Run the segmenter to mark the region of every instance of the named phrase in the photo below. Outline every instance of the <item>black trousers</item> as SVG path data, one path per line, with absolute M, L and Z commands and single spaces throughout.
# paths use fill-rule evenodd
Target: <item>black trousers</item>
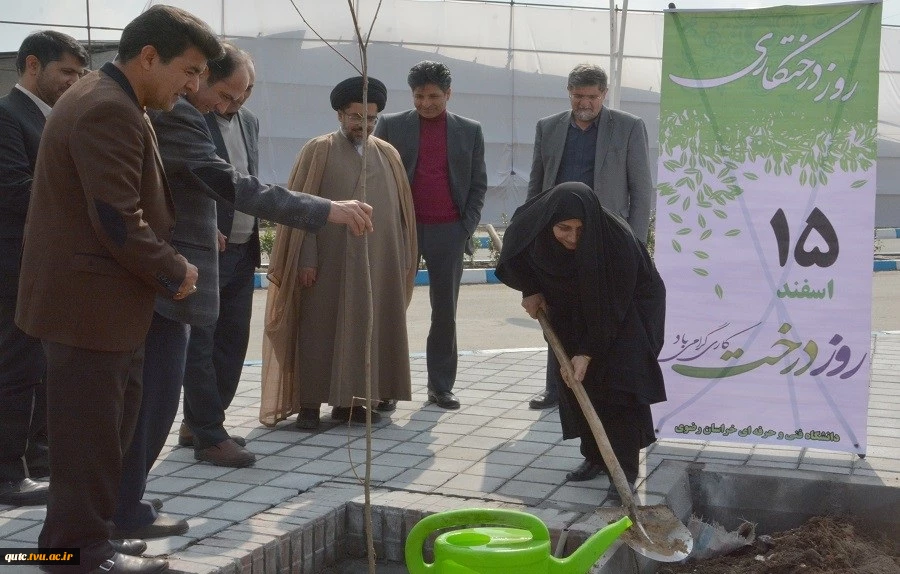
M 47 456 L 46 413 L 46 396 L 44 382 L 45 362 L 40 340 L 28 336 L 17 327 L 14 321 L 16 309 L 20 257 L 22 241 L 16 238 L 0 238 L 0 481 L 18 481 L 28 476 L 43 477 L 49 475 L 49 464 Z
M 249 242 L 242 244 L 228 244 L 226 250 L 219 254 L 219 275 L 220 305 L 217 323 L 209 326 L 192 326 L 188 346 L 184 380 L 184 419 L 194 434 L 195 448 L 207 448 L 230 438 L 224 428 L 225 412 L 233 399 L 239 383 L 248 345 L 253 298 L 255 266 Z
M 132 441 L 124 456 L 116 509 L 113 520 L 117 527 L 126 531 L 134 530 L 153 523 L 159 515 L 150 502 L 142 501 L 149 472 L 166 442 L 177 414 L 181 393 L 189 326 L 155 313 L 144 345 L 145 351 L 141 404 Z
M 560 387 L 563 383 L 558 360 L 552 350 L 548 348 L 547 359 L 545 393 L 548 396 L 558 400 Z
M 124 453 L 130 444 L 140 406 L 144 352 L 143 346 L 130 352 L 102 352 L 43 341 L 47 362 L 47 397 L 51 476 L 46 518 L 38 540 L 40 548 L 77 548 L 81 549 L 81 565 L 77 567 L 60 567 L 63 571 L 78 574 L 92 570 L 114 553 L 109 543 L 109 524 L 115 509 Z
M 615 455 L 628 481 L 635 482 L 639 474 L 639 462 L 640 450 L 654 441 L 652 425 L 652 416 L 649 405 L 633 402 L 629 404 L 619 402 L 615 403 L 594 403 L 594 407 L 602 423 Z M 580 449 L 582 456 L 607 470 L 607 466 L 604 461 L 592 433 L 586 431 L 580 435 L 581 442 Z
M 429 389 L 438 392 L 448 392 L 452 390 L 455 382 L 458 360 L 456 332 L 456 316 L 459 288 L 463 270 L 463 258 L 469 234 L 459 221 L 440 224 L 417 224 L 419 252 L 428 270 L 431 311 L 431 324 L 426 344 L 426 359 Z

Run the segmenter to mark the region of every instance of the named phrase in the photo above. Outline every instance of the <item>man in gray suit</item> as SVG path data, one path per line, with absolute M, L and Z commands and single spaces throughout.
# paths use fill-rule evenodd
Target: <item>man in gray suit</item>
M 452 392 L 457 369 L 456 312 L 465 248 L 479 221 L 487 186 L 483 136 L 480 123 L 446 111 L 451 94 L 451 73 L 443 63 L 424 61 L 412 67 L 408 76 L 415 109 L 384 115 L 378 120 L 373 135 L 389 142 L 398 150 L 409 178 L 416 215 L 419 252 L 428 269 L 432 320 L 426 347 L 429 401 L 445 409 L 458 409 L 460 404 Z M 393 410 L 396 401 L 387 400 L 379 403 L 379 410 Z
M 648 138 L 644 122 L 637 116 L 602 106 L 608 91 L 607 73 L 597 65 L 579 64 L 569 74 L 567 87 L 572 109 L 542 119 L 537 122 L 533 160 L 528 189 L 528 199 L 563 182 L 574 181 L 585 183 L 598 195 L 601 205 L 626 220 L 637 238 L 645 244 L 647 240 L 653 187 L 649 164 Z M 550 408 L 558 403 L 559 366 L 551 351 L 548 356 L 547 389 L 529 402 L 532 409 Z
M 336 202 L 292 191 L 280 186 L 263 184 L 255 177 L 241 174 L 216 154 L 216 147 L 203 114 L 212 110 L 224 113 L 230 104 L 244 96 L 250 80 L 248 57 L 233 45 L 223 44 L 225 56 L 210 62 L 201 76 L 198 90 L 179 99 L 170 113 L 150 113 L 175 206 L 176 221 L 171 244 L 198 268 L 200 279 L 192 296 L 177 302 L 157 298 L 154 315 L 145 345 L 142 400 L 134 437 L 124 460 L 113 538 L 156 538 L 180 534 L 189 529 L 186 521 L 158 513 L 158 504 L 141 500 L 150 468 L 161 450 L 176 415 L 184 372 L 189 325 L 209 325 L 216 322 L 219 309 L 218 254 L 221 248 L 216 215 L 217 203 L 303 230 L 318 231 L 328 222 L 346 224 L 357 236 L 371 230 L 371 206 L 357 201 Z M 224 466 L 241 467 L 253 464 L 255 456 L 229 437 L 215 444 L 195 443 L 195 458 Z
M 184 419 L 179 430 L 179 445 L 194 447 L 196 434 L 200 443 L 213 445 L 230 438 L 243 447 L 246 441 L 242 437 L 230 436 L 224 428 L 225 412 L 233 399 L 241 376 L 249 340 L 254 288 L 254 275 L 261 262 L 260 240 L 257 219 L 225 203 L 218 203 L 217 210 L 218 228 L 226 246 L 219 255 L 219 305 L 217 322 L 207 325 L 193 325 L 190 332 L 184 378 L 183 412 Z M 205 120 L 215 143 L 217 155 L 229 163 L 240 173 L 258 176 L 258 160 L 259 120 L 253 113 L 243 106 L 251 94 L 255 80 L 255 69 L 248 55 L 246 61 L 251 83 L 241 98 L 230 103 L 224 113 L 216 112 L 205 113 Z

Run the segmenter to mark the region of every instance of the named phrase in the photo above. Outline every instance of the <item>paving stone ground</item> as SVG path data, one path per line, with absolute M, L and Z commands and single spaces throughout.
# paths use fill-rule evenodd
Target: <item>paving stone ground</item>
M 446 411 L 426 403 L 424 357 L 412 358 L 414 400 L 400 403 L 397 410 L 374 427 L 372 482 L 378 489 L 421 495 L 438 495 L 498 502 L 513 502 L 548 511 L 587 511 L 603 503 L 609 481 L 604 477 L 581 483 L 565 483 L 564 474 L 581 462 L 577 441 L 562 441 L 557 410 L 529 411 L 526 400 L 543 388 L 546 350 L 464 353 L 460 358 L 456 393 L 463 406 L 459 411 Z M 322 408 L 323 427 L 314 432 L 296 430 L 293 418 L 269 429 L 258 424 L 260 365 L 245 366 L 239 391 L 227 415 L 226 424 L 230 433 L 248 437 L 248 446 L 259 458 L 252 468 L 234 469 L 217 467 L 194 460 L 192 449 L 176 446 L 179 417 L 160 458 L 153 469 L 145 496 L 164 500 L 164 512 L 186 518 L 192 526 L 185 536 L 149 541 L 148 555 L 177 554 L 180 565 L 189 564 L 198 572 L 233 562 L 241 551 L 224 544 L 220 550 L 209 551 L 235 531 L 244 532 L 241 543 L 246 546 L 249 534 L 257 532 L 254 517 L 281 513 L 297 495 L 324 483 L 353 485 L 364 474 L 365 442 L 364 427 L 330 424 L 327 407 Z M 740 445 L 716 442 L 662 440 L 643 451 L 640 483 L 666 459 L 790 470 L 816 470 L 834 474 L 873 477 L 880 482 L 900 489 L 900 376 L 896 373 L 900 355 L 899 333 L 874 333 L 867 457 L 808 448 Z M 0 507 L 0 547 L 35 547 L 45 512 L 43 507 Z M 0 574 L 14 569 L 2 566 Z

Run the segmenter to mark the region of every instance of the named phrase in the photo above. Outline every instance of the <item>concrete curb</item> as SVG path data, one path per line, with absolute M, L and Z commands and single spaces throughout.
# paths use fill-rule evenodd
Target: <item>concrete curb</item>
M 896 259 L 889 259 L 875 259 L 874 262 L 873 269 L 875 272 L 882 271 L 895 271 L 900 270 L 900 260 Z M 877 228 L 875 231 L 875 239 L 895 239 L 900 238 L 900 228 Z
M 874 271 L 895 271 L 900 269 L 900 260 L 893 259 L 885 260 L 874 260 Z
M 488 269 L 468 269 L 463 271 L 463 275 L 461 280 L 461 284 L 500 284 L 500 280 L 496 277 L 494 268 Z M 900 260 L 894 259 L 876 259 L 873 263 L 873 272 L 886 271 L 895 271 L 900 270 Z M 255 273 L 254 286 L 258 289 L 264 289 L 268 287 L 269 283 L 265 273 Z M 428 270 L 420 270 L 417 274 L 414 285 L 423 286 L 429 284 Z
M 500 283 L 495 274 L 495 270 L 492 268 L 488 269 L 464 269 L 461 284 L 495 284 Z M 254 283 L 255 288 L 260 288 L 264 289 L 268 287 L 269 283 L 265 273 L 260 272 L 255 274 Z M 419 270 L 415 279 L 415 285 L 429 285 L 428 270 Z
M 461 284 L 495 284 L 500 282 L 496 277 L 493 267 L 488 269 L 468 269 L 464 270 Z M 873 271 L 895 271 L 900 270 L 900 259 L 874 259 L 873 264 Z M 876 228 L 875 233 L 875 239 L 895 239 L 900 238 L 900 228 Z M 428 285 L 428 270 L 422 270 L 417 273 L 414 285 Z M 264 273 L 257 273 L 254 282 L 256 288 L 268 288 L 268 281 Z M 490 247 L 490 239 L 486 237 L 475 237 L 476 247 L 485 249 Z
M 875 231 L 875 239 L 891 239 L 900 238 L 900 228 L 876 228 Z

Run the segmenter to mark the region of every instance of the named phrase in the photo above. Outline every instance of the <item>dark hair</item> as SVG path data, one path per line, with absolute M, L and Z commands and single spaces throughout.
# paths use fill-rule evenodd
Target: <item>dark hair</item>
M 175 7 L 164 5 L 154 5 L 130 22 L 124 29 L 120 40 L 117 60 L 125 63 L 136 57 L 146 45 L 154 46 L 164 64 L 183 53 L 191 46 L 196 47 L 209 61 L 223 56 L 222 46 L 214 33 L 205 22 L 186 11 Z
M 16 67 L 18 74 L 22 75 L 25 71 L 26 56 L 33 55 L 39 60 L 42 67 L 62 59 L 65 54 L 70 54 L 79 60 L 83 67 L 87 62 L 87 53 L 84 47 L 76 40 L 70 36 L 53 30 L 44 30 L 33 33 L 24 39 L 17 54 Z
M 452 79 L 450 71 L 444 64 L 437 62 L 427 60 L 418 63 L 411 68 L 408 77 L 408 84 L 410 88 L 414 90 L 429 84 L 437 85 L 441 91 L 445 92 L 450 88 Z
M 606 72 L 599 66 L 591 64 L 578 64 L 569 74 L 568 78 L 567 89 L 571 90 L 572 88 L 597 86 L 602 91 L 607 90 L 608 78 Z
M 231 76 L 240 66 L 245 65 L 248 59 L 247 54 L 232 44 L 223 41 L 224 56 L 214 60 L 210 60 L 207 65 L 209 70 L 207 78 L 207 85 L 212 85 Z

